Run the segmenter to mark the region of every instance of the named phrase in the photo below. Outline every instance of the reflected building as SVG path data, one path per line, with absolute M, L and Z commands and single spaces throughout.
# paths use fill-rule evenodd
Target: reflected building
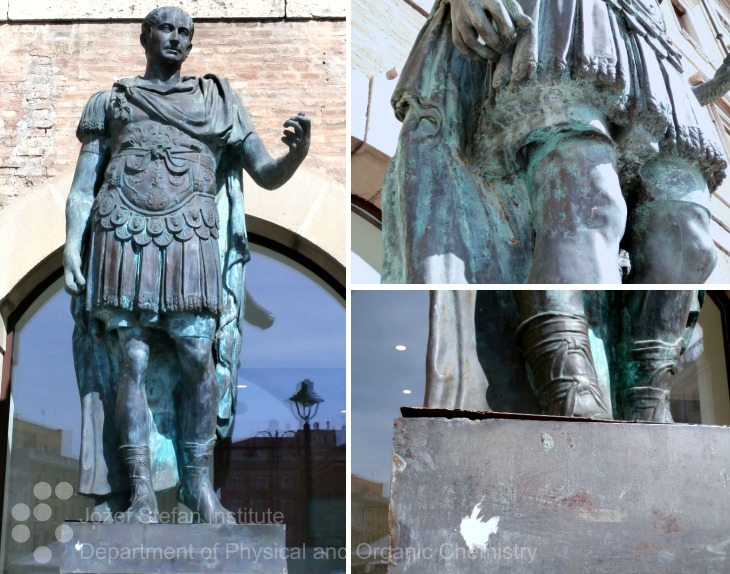
M 319 423 L 314 423 L 309 433 L 311 459 L 307 465 L 306 456 L 305 430 L 287 431 L 282 434 L 266 432 L 234 443 L 223 442 L 216 450 L 215 467 L 215 487 L 220 488 L 222 505 L 236 513 L 240 523 L 260 523 L 283 522 L 286 526 L 286 547 L 303 547 L 344 548 L 346 544 L 345 526 L 346 522 L 346 455 L 345 430 L 321 429 Z M 306 493 L 310 487 L 311 498 L 307 501 Z
M 353 574 L 369 573 L 378 574 L 387 572 L 387 564 L 383 561 L 388 545 L 388 523 L 389 499 L 383 495 L 386 487 L 383 483 L 372 481 L 356 475 L 351 475 L 351 512 L 352 570 Z
M 66 520 L 84 519 L 94 506 L 90 498 L 74 494 L 68 498 L 63 490 L 56 490 L 57 485 L 65 483 L 73 488 L 78 484 L 79 458 L 67 455 L 71 449 L 72 431 L 50 428 L 38 423 L 26 420 L 16 415 L 13 419 L 12 447 L 9 468 L 7 497 L 4 504 L 7 509 L 5 527 L 14 534 L 7 542 L 5 561 L 7 574 L 15 574 L 44 571 L 43 566 L 32 560 L 34 549 L 45 546 L 52 550 L 52 560 L 44 566 L 57 572 L 60 546 L 56 539 L 56 528 Z M 30 536 L 24 541 L 23 526 L 28 526 Z M 30 512 L 26 518 L 20 505 L 26 505 Z
M 388 498 L 382 495 L 385 489 L 385 484 L 366 479 L 356 475 L 351 475 L 351 491 L 352 509 L 351 513 L 352 549 L 356 548 L 362 544 L 369 544 L 383 537 L 388 535 Z

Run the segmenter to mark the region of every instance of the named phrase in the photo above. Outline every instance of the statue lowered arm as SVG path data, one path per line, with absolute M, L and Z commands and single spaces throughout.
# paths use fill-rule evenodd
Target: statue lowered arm
M 518 30 L 530 28 L 533 21 L 524 13 L 516 0 L 451 0 L 452 29 L 452 39 L 456 48 L 467 57 L 475 60 L 484 59 L 496 62 L 507 47 L 516 41 Z
M 284 130 L 282 140 L 289 148 L 288 153 L 276 159 L 271 158 L 257 134 L 253 133 L 244 141 L 243 152 L 244 157 L 243 165 L 256 184 L 266 189 L 272 190 L 281 186 L 289 180 L 307 155 L 311 137 L 311 128 L 310 119 L 301 113 L 292 117 L 284 123 L 284 128 L 291 128 L 291 130 Z
M 73 181 L 66 205 L 66 243 L 64 251 L 64 266 L 65 288 L 70 294 L 77 295 L 84 290 L 86 283 L 82 270 L 82 263 L 81 254 L 83 238 L 87 227 L 94 198 L 94 193 L 102 176 L 106 161 L 107 152 L 105 143 L 99 136 L 89 135 L 84 139 L 77 163 Z
M 704 106 L 724 96 L 730 89 L 730 56 L 726 56 L 722 64 L 718 69 L 712 79 L 698 86 L 692 87 L 692 91 L 700 103 Z

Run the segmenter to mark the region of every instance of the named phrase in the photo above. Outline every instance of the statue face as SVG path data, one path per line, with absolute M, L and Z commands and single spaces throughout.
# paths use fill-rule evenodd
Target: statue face
M 153 29 L 147 38 L 145 46 L 148 60 L 156 60 L 170 64 L 178 63 L 180 65 L 185 61 L 192 47 L 191 38 L 191 31 L 189 27 L 189 21 L 185 13 L 180 10 L 172 8 L 165 8 L 160 12 L 158 25 Z

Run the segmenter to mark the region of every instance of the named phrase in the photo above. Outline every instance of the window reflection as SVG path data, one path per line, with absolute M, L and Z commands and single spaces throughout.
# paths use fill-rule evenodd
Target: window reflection
M 245 325 L 238 382 L 237 418 L 231 439 L 217 448 L 214 482 L 226 506 L 239 513 L 239 522 L 283 522 L 287 527 L 287 545 L 319 545 L 333 548 L 316 559 L 310 553 L 289 562 L 289 572 L 344 572 L 345 520 L 345 343 L 345 309 L 343 300 L 308 270 L 272 250 L 253 245 L 251 262 L 247 266 L 247 288 L 263 312 L 273 315 L 273 325 L 259 319 Z M 59 529 L 67 519 L 91 519 L 93 505 L 90 499 L 73 493 L 78 481 L 81 412 L 71 353 L 72 320 L 69 311 L 70 299 L 58 281 L 30 309 L 15 329 L 12 384 L 9 463 L 4 495 L 3 540 L 2 571 L 9 574 L 57 572 L 64 533 Z M 305 465 L 304 430 L 291 410 L 289 399 L 303 379 L 311 379 L 324 400 L 312 422 L 312 447 L 311 451 L 312 489 L 310 498 L 300 486 Z M 162 511 L 176 509 L 175 493 L 170 491 L 159 496 Z M 44 483 L 51 489 L 48 496 L 36 487 Z M 318 525 L 306 531 L 307 523 Z

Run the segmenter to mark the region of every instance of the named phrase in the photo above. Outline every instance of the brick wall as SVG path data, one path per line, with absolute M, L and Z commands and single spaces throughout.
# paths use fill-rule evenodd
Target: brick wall
M 47 180 L 72 169 L 76 161 L 79 145 L 75 137 L 75 128 L 85 102 L 96 91 L 110 88 L 115 78 L 144 73 L 144 52 L 139 43 L 139 22 L 113 22 L 109 23 L 1 23 L 0 78 L 0 209 Z M 243 100 L 261 137 L 273 156 L 281 155 L 286 149 L 279 139 L 283 121 L 291 115 L 303 110 L 313 120 L 313 140 L 306 166 L 331 181 L 345 185 L 345 84 L 346 72 L 344 19 L 333 20 L 196 22 L 194 48 L 183 69 L 184 74 L 200 75 L 210 72 L 229 79 Z

